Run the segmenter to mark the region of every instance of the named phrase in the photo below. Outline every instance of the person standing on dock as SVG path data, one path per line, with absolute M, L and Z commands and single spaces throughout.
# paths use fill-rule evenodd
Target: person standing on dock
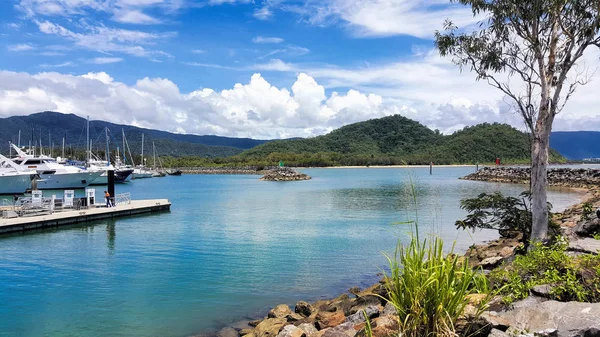
M 114 204 L 112 202 L 110 193 L 106 191 L 104 191 L 106 202 L 106 207 L 114 207 Z

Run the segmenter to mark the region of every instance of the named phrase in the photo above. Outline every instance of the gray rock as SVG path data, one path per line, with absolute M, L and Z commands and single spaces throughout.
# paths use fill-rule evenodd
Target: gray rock
M 334 327 L 329 329 L 324 333 L 322 337 L 354 337 L 357 333 L 357 332 L 354 328 L 353 324 L 349 322 L 347 322 Z
M 598 218 L 594 218 L 596 219 L 580 222 L 574 229 L 574 230 L 577 234 L 581 236 L 590 237 L 596 233 L 600 233 L 600 219 Z
M 483 260 L 479 263 L 480 266 L 484 268 L 489 269 L 494 268 L 500 264 L 500 263 L 504 258 L 500 256 L 496 256 L 494 257 L 490 257 Z
M 314 325 L 315 324 L 307 323 L 303 323 L 299 325 L 298 324 L 298 328 L 302 330 L 306 335 L 306 336 L 310 337 L 310 336 L 318 331 Z
M 351 323 L 354 325 L 359 324 L 366 321 L 364 313 L 370 318 L 377 316 L 380 312 L 379 308 L 377 306 L 373 305 L 374 306 L 370 306 L 363 310 L 358 311 L 355 313 L 347 317 L 346 318 L 344 322 L 347 323 Z
M 507 311 L 498 315 L 510 322 L 511 327 L 523 331 L 541 331 L 549 329 L 557 329 L 557 337 L 588 336 L 595 336 L 600 326 L 600 303 L 560 302 L 551 300 L 527 306 L 521 306 L 516 309 Z
M 489 334 L 488 337 L 510 337 L 510 335 L 503 331 L 496 329 L 492 329 Z
M 547 285 L 541 285 L 535 286 L 530 290 L 533 295 L 541 297 L 551 299 L 555 297 L 551 294 L 553 288 L 551 285 L 545 284 Z
M 576 251 L 593 254 L 598 254 L 600 250 L 600 240 L 596 240 L 592 238 L 582 238 L 584 239 L 571 240 L 569 243 L 569 249 Z
M 218 331 L 217 336 L 218 337 L 239 337 L 239 333 L 234 328 L 228 327 L 226 327 Z
M 392 303 L 388 302 L 385 306 L 382 315 L 385 316 L 396 315 L 397 313 L 397 311 L 395 307 Z
M 535 296 L 530 296 L 522 300 L 512 303 L 510 307 L 512 310 L 529 307 L 534 307 L 546 301 L 547 301 L 547 299 Z

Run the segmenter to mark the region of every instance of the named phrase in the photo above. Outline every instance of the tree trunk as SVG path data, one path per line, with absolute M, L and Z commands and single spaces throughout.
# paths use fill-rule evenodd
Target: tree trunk
M 531 240 L 541 241 L 547 238 L 548 226 L 547 188 L 547 170 L 548 160 L 549 138 L 550 132 L 548 127 L 541 130 L 538 129 L 533 139 L 532 147 L 531 178 L 531 188 L 532 206 L 531 204 L 532 217 Z

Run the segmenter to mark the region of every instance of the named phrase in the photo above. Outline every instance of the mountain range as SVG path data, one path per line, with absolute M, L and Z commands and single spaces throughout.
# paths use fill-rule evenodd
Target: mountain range
M 122 130 L 132 152 L 137 153 L 141 152 L 142 138 L 144 133 L 146 153 L 152 153 L 152 144 L 155 144 L 157 155 L 223 157 L 234 155 L 268 141 L 245 138 L 235 138 L 210 135 L 198 136 L 199 135 L 177 134 L 158 130 L 146 129 L 128 125 L 115 124 L 103 121 L 92 120 L 90 124 L 90 139 L 94 150 L 103 150 L 106 146 L 105 127 L 110 131 L 109 138 L 112 149 L 123 145 Z M 47 111 L 24 116 L 16 116 L 0 119 L 0 142 L 7 145 L 9 141 L 17 143 L 20 130 L 21 132 L 21 145 L 28 145 L 31 140 L 33 145 L 41 143 L 43 147 L 47 147 L 50 141 L 56 150 L 62 146 L 62 138 L 66 137 L 66 146 L 84 149 L 86 142 L 86 119 L 73 114 L 65 114 Z M 1 146 L 0 153 L 8 152 L 8 147 Z
M 403 116 L 390 116 L 344 126 L 326 135 L 305 139 L 276 140 L 276 141 L 203 135 L 179 134 L 94 120 L 90 122 L 90 138 L 94 149 L 103 150 L 106 145 L 104 129 L 108 128 L 111 147 L 122 146 L 122 129 L 132 152 L 140 153 L 142 144 L 142 134 L 144 134 L 146 153 L 151 153 L 153 142 L 158 155 L 177 157 L 187 156 L 216 157 L 227 157 L 239 155 L 244 158 L 266 156 L 272 153 L 311 153 L 330 152 L 344 154 L 363 154 L 408 157 L 418 161 L 431 157 L 445 162 L 490 161 L 497 156 L 509 159 L 527 159 L 528 136 L 507 125 L 497 124 L 483 124 L 458 131 L 451 135 L 445 136 Z M 50 139 L 57 155 L 64 136 L 67 147 L 84 149 L 86 136 L 86 119 L 76 115 L 47 111 L 24 116 L 14 116 L 0 119 L 0 143 L 16 142 L 21 130 L 21 145 L 33 144 L 38 145 L 41 139 L 42 146 L 47 147 Z M 559 131 L 551 134 L 551 147 L 568 159 L 600 158 L 600 132 L 588 131 L 565 132 Z M 8 146 L 0 146 L 0 153 L 8 153 Z

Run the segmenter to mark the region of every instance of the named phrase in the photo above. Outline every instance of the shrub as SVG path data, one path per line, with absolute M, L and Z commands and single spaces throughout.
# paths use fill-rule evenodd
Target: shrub
M 498 289 L 504 297 L 504 301 L 508 303 L 525 298 L 533 287 L 540 285 L 551 285 L 550 295 L 555 299 L 561 301 L 569 301 L 574 300 L 579 301 L 596 302 L 600 301 L 600 257 L 596 256 L 584 255 L 577 257 L 572 257 L 566 253 L 567 244 L 560 240 L 549 247 L 535 242 L 527 254 L 516 257 L 512 264 L 502 266 L 491 272 L 489 276 L 493 288 Z
M 531 230 L 532 217 L 530 209 L 530 192 L 527 191 L 520 193 L 519 197 L 505 197 L 499 191 L 492 194 L 483 193 L 475 198 L 469 198 L 461 200 L 461 208 L 469 212 L 465 219 L 456 221 L 455 226 L 460 229 L 493 229 L 498 230 L 501 236 L 507 237 L 514 233 L 523 233 L 522 241 L 526 243 L 529 241 Z M 549 228 L 552 236 L 559 234 L 559 227 L 551 221 L 551 215 L 549 218 Z M 548 211 L 553 206 L 548 202 Z

